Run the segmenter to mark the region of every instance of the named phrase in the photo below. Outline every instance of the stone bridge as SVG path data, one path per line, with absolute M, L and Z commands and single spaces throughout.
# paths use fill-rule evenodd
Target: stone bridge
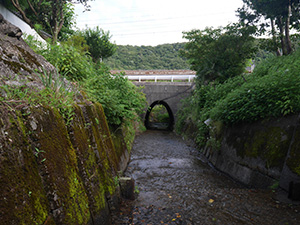
M 161 105 L 165 106 L 169 114 L 169 124 L 168 129 L 172 130 L 174 125 L 176 121 L 176 114 L 181 106 L 181 100 L 189 96 L 194 88 L 194 84 L 192 81 L 195 76 L 195 72 L 188 70 L 179 70 L 174 71 L 166 70 L 154 70 L 150 71 L 125 71 L 126 77 L 133 76 L 142 76 L 144 79 L 130 79 L 133 80 L 140 80 L 132 82 L 137 86 L 141 86 L 145 87 L 142 90 L 146 97 L 147 103 L 147 107 L 142 115 L 145 120 L 145 124 L 148 129 L 149 127 L 149 116 L 152 109 L 157 105 Z M 169 82 L 165 82 L 168 76 L 170 77 Z M 147 79 L 146 80 L 145 76 L 148 76 L 152 78 Z M 163 82 L 159 82 L 160 80 L 160 76 L 163 80 Z M 153 79 L 154 75 L 157 79 Z

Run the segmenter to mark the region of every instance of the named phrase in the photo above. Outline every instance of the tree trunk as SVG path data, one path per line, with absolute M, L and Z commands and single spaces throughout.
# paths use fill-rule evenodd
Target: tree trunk
M 277 56 L 281 56 L 281 54 L 280 49 L 279 49 L 277 44 L 276 35 L 274 23 L 274 19 L 273 18 L 269 19 L 271 20 L 271 27 L 272 37 L 274 48 L 275 51 Z
M 287 55 L 287 49 L 285 40 L 284 35 L 284 27 L 282 17 L 278 17 L 277 19 L 278 21 L 278 25 L 280 32 L 280 40 L 282 49 L 283 55 Z
M 58 35 L 62 28 L 64 23 L 64 12 L 63 14 L 64 4 L 65 2 L 62 0 L 54 0 L 52 4 L 53 20 L 50 24 L 52 35 L 52 43 L 54 44 L 56 43 L 58 39 Z
M 38 17 L 38 13 L 37 12 L 34 8 L 30 1 L 28 0 L 27 1 L 27 2 L 32 11 L 35 15 L 37 17 Z
M 23 19 L 26 23 L 30 25 L 31 29 L 32 27 L 33 29 L 34 25 L 31 20 L 27 17 L 25 13 L 22 9 L 20 5 L 18 0 L 11 0 L 11 1 L 14 6 L 20 13 Z
M 287 54 L 290 54 L 292 51 L 292 46 L 290 38 L 290 25 L 291 9 L 291 0 L 289 0 L 288 10 L 288 14 L 286 18 L 285 29 L 285 42 L 286 46 Z

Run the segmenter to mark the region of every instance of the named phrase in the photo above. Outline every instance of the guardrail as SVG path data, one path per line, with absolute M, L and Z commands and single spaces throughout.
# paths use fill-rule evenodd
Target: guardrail
M 174 82 L 175 80 L 186 81 L 190 82 L 195 79 L 196 75 L 126 75 L 126 77 L 130 80 L 134 80 L 139 82 L 144 81 L 154 80 L 154 82 L 161 81 L 167 81 Z

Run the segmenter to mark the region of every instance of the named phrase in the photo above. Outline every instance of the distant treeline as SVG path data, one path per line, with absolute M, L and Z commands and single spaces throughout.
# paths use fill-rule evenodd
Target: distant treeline
M 116 70 L 152 70 L 159 69 L 166 70 L 191 69 L 186 59 L 180 56 L 179 51 L 183 48 L 185 43 L 175 43 L 173 44 L 167 44 L 159 45 L 154 47 L 150 46 L 133 46 L 127 45 L 125 46 L 119 45 L 115 54 L 104 61 L 111 69 Z

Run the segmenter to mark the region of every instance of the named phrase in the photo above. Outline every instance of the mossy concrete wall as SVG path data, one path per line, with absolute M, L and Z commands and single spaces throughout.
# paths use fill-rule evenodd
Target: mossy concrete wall
M 220 170 L 228 174 L 234 178 L 250 186 L 261 187 L 267 188 L 279 182 L 280 187 L 288 191 L 290 181 L 300 182 L 300 132 L 299 119 L 298 115 L 295 115 L 287 117 L 258 122 L 251 124 L 247 124 L 231 127 L 224 127 L 221 123 L 213 122 L 210 125 L 210 137 L 203 152 L 213 165 Z
M 0 106 L 0 217 L 1 225 L 22 224 L 110 224 L 110 209 L 118 201 L 118 191 L 114 180 L 120 169 L 120 161 L 123 168 L 129 158 L 126 146 L 119 144 L 116 150 L 114 142 L 123 143 L 116 135 L 112 140 L 101 104 L 83 104 L 75 106 L 75 117 L 67 127 L 63 118 L 57 110 L 49 107 L 24 107 L 19 110 Z

